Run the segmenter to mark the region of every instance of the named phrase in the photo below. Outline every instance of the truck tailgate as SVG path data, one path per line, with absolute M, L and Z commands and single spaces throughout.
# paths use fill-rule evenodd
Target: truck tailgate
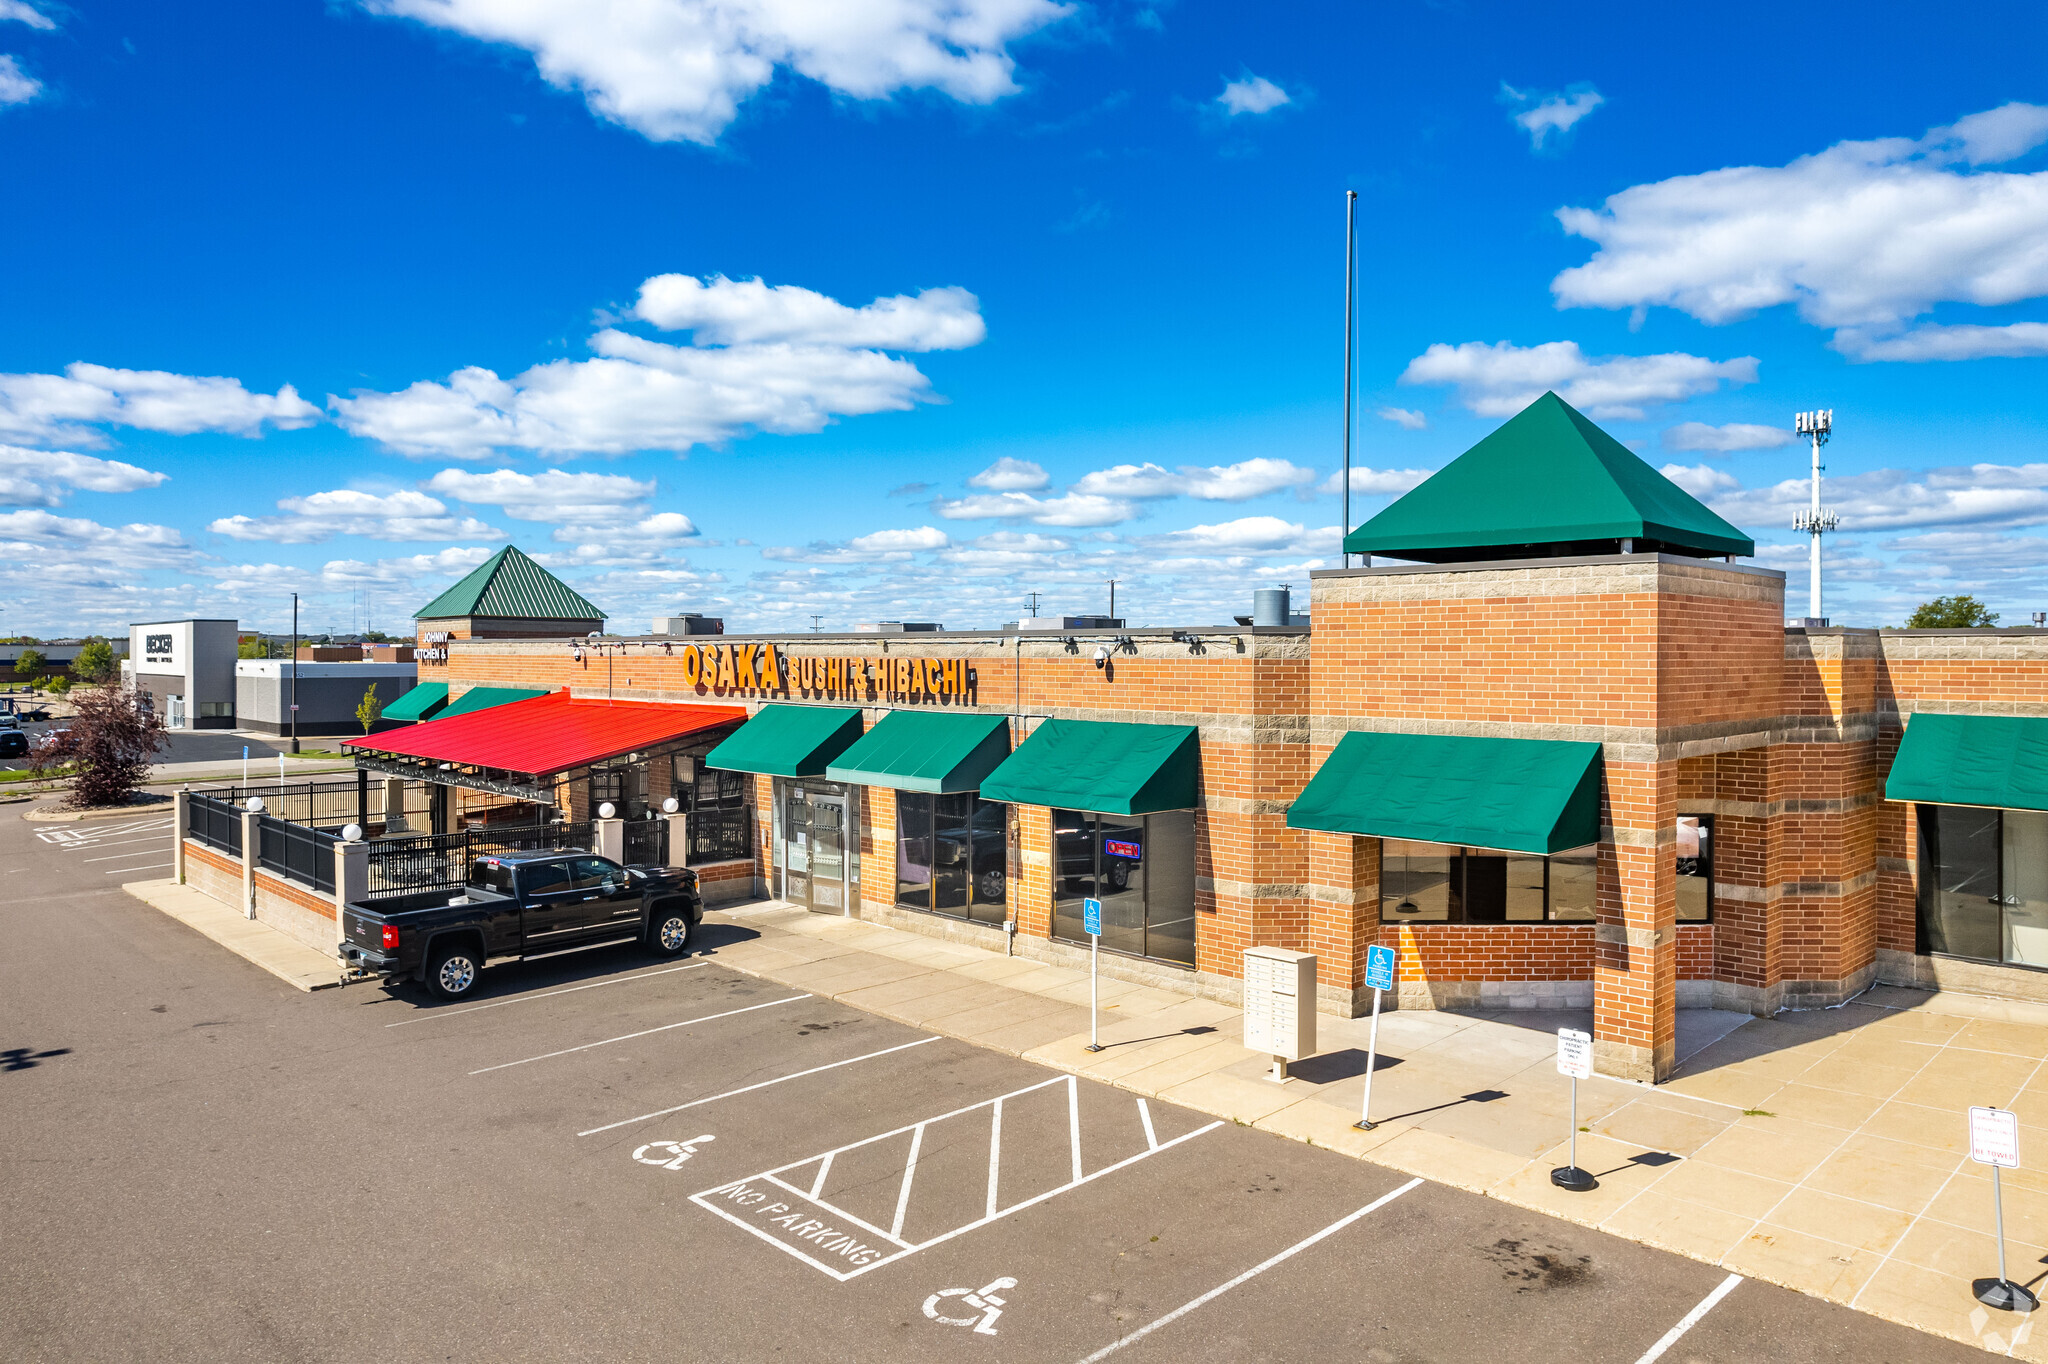
M 382 916 L 358 904 L 350 904 L 343 910 L 343 929 L 345 941 L 375 951 L 382 951 L 382 931 L 385 921 Z

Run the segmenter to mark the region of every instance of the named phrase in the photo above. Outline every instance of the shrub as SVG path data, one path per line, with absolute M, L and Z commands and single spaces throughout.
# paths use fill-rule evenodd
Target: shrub
M 53 733 L 34 752 L 35 771 L 42 777 L 68 765 L 77 771 L 67 802 L 73 809 L 125 804 L 147 774 L 152 756 L 169 742 L 161 718 L 138 705 L 134 694 L 115 688 L 95 688 L 82 691 L 76 703 L 77 713 L 67 729 Z

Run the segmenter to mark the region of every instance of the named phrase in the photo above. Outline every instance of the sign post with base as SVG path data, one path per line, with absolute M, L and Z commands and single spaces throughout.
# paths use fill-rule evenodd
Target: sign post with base
M 1091 1053 L 1103 1050 L 1098 1038 L 1099 1003 L 1097 974 L 1102 907 L 1099 899 L 1089 898 L 1083 900 L 1084 931 L 1091 937 L 1091 1040 L 1086 1049 Z
M 1580 1079 L 1590 1077 L 1593 1070 L 1593 1038 L 1588 1032 L 1565 1028 L 1558 1031 L 1558 1071 L 1572 1079 L 1568 1165 L 1551 1170 L 1551 1180 L 1554 1185 L 1571 1192 L 1586 1192 L 1598 1188 L 1598 1181 L 1592 1174 L 1578 1167 L 1576 1162 L 1577 1108 L 1577 1084 Z
M 2039 1304 L 2033 1291 L 2008 1279 L 2002 1211 L 2001 1168 L 2019 1168 L 2017 1115 L 2009 1110 L 1972 1106 L 1968 1114 L 1972 1161 L 1992 1166 L 1993 1174 L 1994 1210 L 1998 1258 L 1997 1279 L 1976 1279 L 1971 1286 L 1978 1302 L 1998 1310 L 2030 1312 Z
M 1374 945 L 1367 948 L 1366 985 L 1373 990 L 1373 1000 L 1364 1093 L 1360 1121 L 1353 1126 L 1360 1130 L 1373 1131 L 1377 1125 L 1370 1117 L 1372 1084 L 1376 1063 L 1377 1026 L 1380 1017 L 1382 993 L 1385 989 L 1392 988 L 1396 958 L 1395 950 L 1384 946 Z

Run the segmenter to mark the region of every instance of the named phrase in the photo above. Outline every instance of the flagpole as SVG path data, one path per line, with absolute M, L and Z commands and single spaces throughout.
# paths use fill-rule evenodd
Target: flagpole
M 1355 285 L 1355 223 L 1357 191 L 1346 191 L 1347 203 L 1344 366 L 1344 420 L 1341 535 L 1348 536 L 1352 526 L 1350 509 L 1352 452 L 1354 424 L 1353 409 L 1355 382 L 1354 340 L 1355 336 L 1354 307 Z M 1349 567 L 1349 552 L 1344 551 L 1341 558 L 1342 567 Z

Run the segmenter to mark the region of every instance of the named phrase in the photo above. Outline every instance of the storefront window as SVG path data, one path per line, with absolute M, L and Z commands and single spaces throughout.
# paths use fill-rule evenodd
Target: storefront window
M 1547 857 L 1388 838 L 1382 845 L 1381 887 L 1382 921 L 1498 923 L 1593 919 L 1595 848 L 1591 846 Z
M 753 779 L 751 774 L 705 767 L 700 753 L 678 753 L 671 756 L 671 790 L 680 811 L 692 816 L 688 823 L 691 847 L 686 861 L 692 864 L 745 859 L 752 855 L 753 814 L 752 809 Z
M 2048 969 L 2048 812 L 1923 805 L 1917 807 L 1920 844 L 1918 907 L 1921 951 Z
M 901 791 L 897 792 L 897 903 L 904 907 L 993 924 L 1003 923 L 1007 915 L 1007 806 L 964 793 L 945 795 Z
M 1713 817 L 1705 815 L 1683 815 L 1678 818 L 1676 830 L 1676 916 L 1679 922 L 1705 922 L 1711 919 L 1713 895 Z
M 1127 954 L 1194 965 L 1195 861 L 1194 816 L 1190 810 L 1128 817 L 1057 809 L 1053 811 L 1055 870 L 1054 936 L 1085 945 L 1089 940 L 1083 928 L 1083 900 L 1094 897 L 1102 902 L 1102 948 Z

